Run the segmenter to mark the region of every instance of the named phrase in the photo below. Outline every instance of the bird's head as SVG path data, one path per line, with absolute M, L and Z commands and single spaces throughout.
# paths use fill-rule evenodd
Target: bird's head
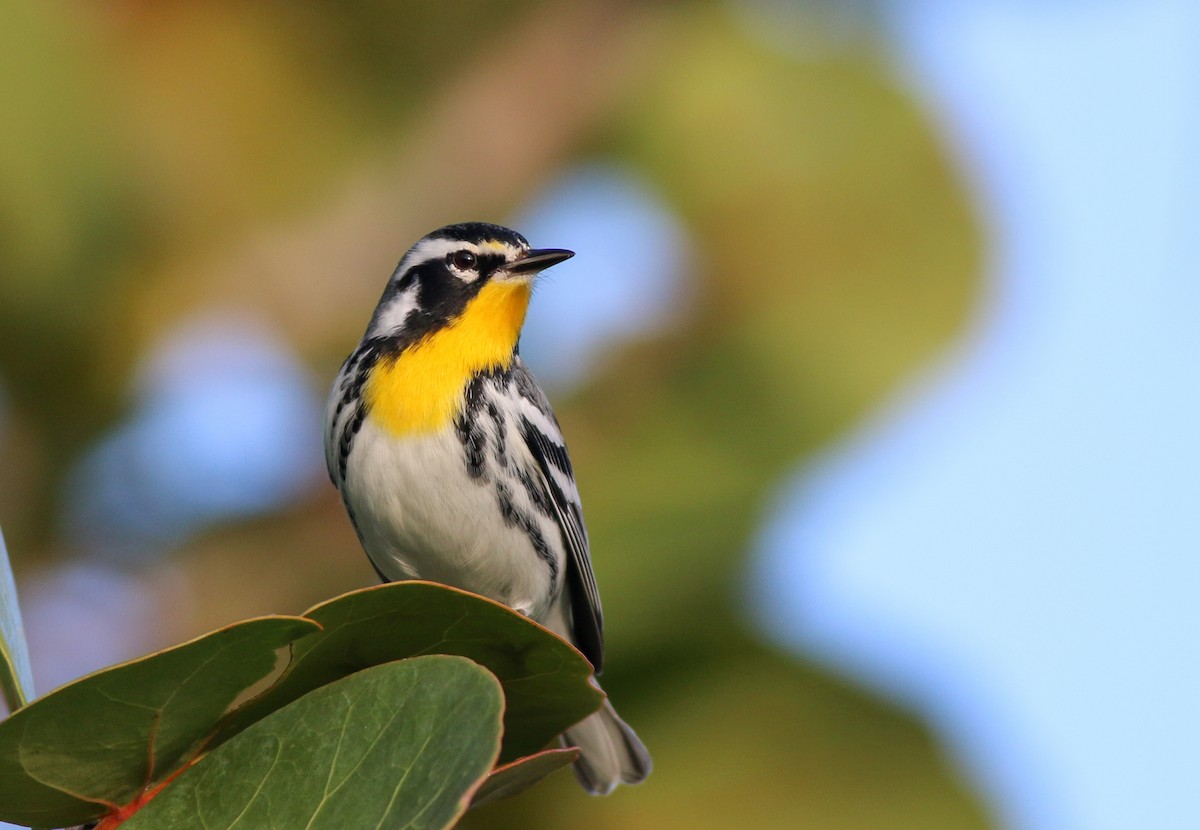
M 472 309 L 472 313 L 506 312 L 520 316 L 516 324 L 519 331 L 534 278 L 544 270 L 573 256 L 573 251 L 558 249 L 535 249 L 517 232 L 494 224 L 474 222 L 445 226 L 423 237 L 403 257 L 389 281 L 367 331 L 367 337 L 386 337 L 399 334 L 416 335 L 455 323 Z

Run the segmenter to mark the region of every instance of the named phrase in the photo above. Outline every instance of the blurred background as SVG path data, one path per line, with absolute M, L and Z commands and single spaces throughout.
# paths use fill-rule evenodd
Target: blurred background
M 251 615 L 293 612 L 375 580 L 324 470 L 319 421 L 326 391 L 401 254 L 424 232 L 471 218 L 511 224 L 535 243 L 579 252 L 540 283 L 521 348 L 557 404 L 579 476 L 605 608 L 610 659 L 604 685 L 656 757 L 648 784 L 590 800 L 566 772 L 522 797 L 467 816 L 467 828 L 1193 828 L 1199 825 L 1198 551 L 1196 253 L 1200 8 L 1186 1 L 800 0 L 497 2 L 142 0 L 9 0 L 0 18 L 0 519 L 13 561 L 39 690 Z

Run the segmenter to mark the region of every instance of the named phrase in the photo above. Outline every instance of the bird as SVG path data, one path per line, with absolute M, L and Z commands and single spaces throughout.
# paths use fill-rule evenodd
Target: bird
M 450 585 L 503 603 L 574 644 L 600 675 L 604 662 L 603 620 L 578 489 L 561 429 L 546 395 L 519 354 L 519 340 L 537 275 L 575 255 L 568 249 L 534 248 L 516 231 L 483 221 L 447 225 L 424 236 L 406 252 L 390 277 L 359 344 L 346 359 L 333 383 L 325 413 L 325 447 L 328 470 L 371 563 L 384 581 L 419 579 Z M 582 786 L 591 794 L 608 795 L 619 783 L 638 784 L 652 771 L 647 748 L 605 698 L 599 710 L 563 733 L 562 742 L 580 749 L 573 768 Z

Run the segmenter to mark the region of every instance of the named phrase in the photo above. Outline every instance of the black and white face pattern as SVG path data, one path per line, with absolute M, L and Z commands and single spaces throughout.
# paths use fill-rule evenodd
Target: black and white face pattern
M 499 270 L 526 255 L 530 248 L 523 236 L 509 229 L 486 223 L 463 223 L 442 228 L 422 238 L 403 257 L 392 276 L 376 309 L 366 333 L 366 338 L 382 338 L 427 332 L 461 313 L 469 301 Z

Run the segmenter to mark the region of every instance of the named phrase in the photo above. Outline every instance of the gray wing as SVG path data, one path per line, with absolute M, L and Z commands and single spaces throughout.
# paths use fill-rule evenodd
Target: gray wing
M 509 374 L 520 400 L 518 430 L 540 473 L 540 483 L 554 511 L 567 555 L 566 560 L 565 589 L 568 593 L 574 643 L 589 660 L 598 675 L 603 669 L 603 627 L 601 605 L 590 558 L 589 543 L 574 475 L 560 428 L 547 399 L 519 357 Z

